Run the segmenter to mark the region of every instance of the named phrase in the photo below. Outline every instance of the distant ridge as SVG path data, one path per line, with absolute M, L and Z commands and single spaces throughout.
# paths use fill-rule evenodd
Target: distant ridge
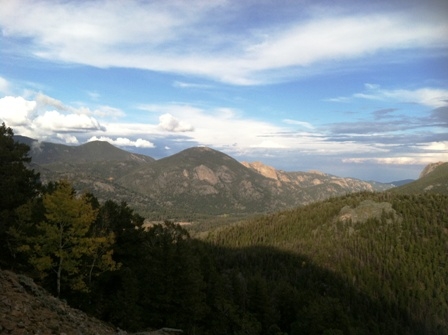
M 412 182 L 396 188 L 392 189 L 390 191 L 404 194 L 409 193 L 421 193 L 428 192 L 433 193 L 448 194 L 448 162 L 440 162 L 436 163 L 433 163 L 426 166 L 421 173 L 419 179 Z
M 405 179 L 403 180 L 393 181 L 389 183 L 397 187 L 400 186 L 410 183 L 416 180 L 414 179 Z
M 31 150 L 31 155 L 35 164 L 47 164 L 57 162 L 66 162 L 83 163 L 103 161 L 136 160 L 151 162 L 156 160 L 148 156 L 138 154 L 134 154 L 118 148 L 105 141 L 93 141 L 77 146 L 71 146 L 47 142 L 41 142 L 22 136 L 17 136 L 15 139 L 30 146 Z

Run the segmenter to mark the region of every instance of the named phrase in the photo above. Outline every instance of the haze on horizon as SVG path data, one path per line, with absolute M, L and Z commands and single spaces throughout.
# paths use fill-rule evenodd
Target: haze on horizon
M 0 0 L 0 119 L 17 134 L 45 141 L 76 145 L 95 140 L 105 140 L 123 149 L 159 158 L 171 155 L 189 147 L 204 145 L 221 151 L 240 161 L 259 161 L 285 171 L 319 170 L 331 174 L 385 182 L 416 177 L 427 163 L 448 160 L 448 4 L 446 0 L 413 1 L 395 0 L 364 3 L 356 1 L 303 1 L 160 0 L 146 1 L 128 0 L 60 1 Z

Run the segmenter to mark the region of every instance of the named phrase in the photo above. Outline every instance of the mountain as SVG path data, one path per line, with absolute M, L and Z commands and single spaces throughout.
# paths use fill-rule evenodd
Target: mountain
M 121 184 L 126 185 L 141 194 L 147 195 L 165 207 L 184 212 L 196 212 L 200 211 L 211 214 L 218 214 L 238 212 L 257 212 L 264 211 L 267 204 L 271 210 L 277 205 L 273 196 L 272 191 L 268 186 L 266 178 L 248 169 L 231 157 L 220 152 L 206 147 L 191 148 L 141 167 L 120 178 L 117 182 Z
M 27 144 L 31 149 L 30 153 L 34 163 L 41 165 L 64 162 L 65 163 L 79 164 L 84 163 L 90 163 L 106 161 L 125 161 L 148 162 L 154 161 L 154 159 L 148 156 L 138 154 L 134 154 L 118 148 L 105 141 L 93 141 L 77 146 L 71 146 L 47 142 L 41 142 L 22 136 L 16 136 L 13 138 L 17 141 Z
M 120 149 L 104 141 L 94 141 L 78 146 L 71 146 L 47 142 L 42 142 L 23 136 L 13 136 L 16 141 L 27 144 L 30 148 L 29 155 L 32 159 L 30 167 L 40 173 L 42 182 L 56 181 L 60 179 L 69 179 L 77 190 L 91 192 L 102 201 L 112 199 L 118 202 L 124 201 L 132 205 L 134 209 L 140 212 L 150 210 L 161 211 L 148 198 L 116 183 L 116 179 L 141 165 L 152 163 L 156 160 L 148 156 L 131 153 Z
M 38 142 L 29 138 L 17 137 L 19 141 L 26 143 L 31 147 L 32 167 L 40 173 L 44 182 L 66 178 L 72 181 L 76 189 L 91 192 L 101 200 L 111 199 L 126 202 L 145 217 L 164 219 L 185 219 L 189 220 L 210 215 L 237 216 L 275 211 L 279 209 L 289 208 L 343 194 L 362 191 L 382 191 L 394 185 L 362 181 L 357 179 L 336 177 L 316 171 L 310 172 L 286 172 L 258 163 L 241 163 L 221 152 L 205 147 L 193 147 L 168 157 L 159 160 L 121 150 L 106 142 L 95 141 L 78 146 L 70 146 L 45 142 Z
M 437 163 L 433 163 L 426 166 L 421 173 L 418 179 L 412 182 L 393 189 L 390 191 L 403 194 L 418 193 L 435 193 L 448 194 L 448 162 L 439 162 Z

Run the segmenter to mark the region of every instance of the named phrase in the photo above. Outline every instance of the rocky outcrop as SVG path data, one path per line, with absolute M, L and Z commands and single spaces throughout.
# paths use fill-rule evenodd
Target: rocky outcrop
M 42 288 L 37 285 L 28 277 L 8 271 L 0 270 L 0 334 L 22 335 L 29 334 L 90 335 L 109 335 L 113 334 L 126 335 L 127 333 L 95 318 L 91 317 L 80 311 L 71 307 L 66 303 L 54 297 Z M 157 335 L 182 334 L 181 330 L 166 328 L 157 331 L 139 332 L 138 335 Z
M 377 202 L 370 200 L 365 200 L 360 203 L 357 207 L 353 208 L 349 206 L 346 206 L 342 208 L 336 220 L 344 222 L 350 221 L 353 223 L 361 223 L 365 222 L 369 219 L 381 219 L 383 213 L 390 214 L 394 217 L 398 217 L 396 211 L 392 208 L 392 204 L 387 202 Z
M 263 163 L 259 162 L 254 162 L 250 163 L 246 162 L 242 162 L 242 165 L 253 170 L 254 170 L 265 177 L 276 180 L 280 180 L 282 178 L 281 177 L 276 169 L 270 166 L 264 165 Z
M 69 306 L 64 302 L 52 296 L 43 289 L 35 284 L 30 278 L 7 271 L 0 271 L 0 334 L 75 334 L 96 335 L 116 334 L 121 332 L 110 325 L 88 316 L 84 313 Z

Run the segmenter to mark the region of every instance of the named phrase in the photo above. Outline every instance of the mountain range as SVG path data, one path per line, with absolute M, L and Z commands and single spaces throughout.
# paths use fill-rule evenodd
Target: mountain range
M 43 182 L 54 181 L 64 178 L 69 179 L 77 190 L 91 192 L 101 200 L 125 201 L 140 214 L 150 219 L 173 219 L 192 220 L 210 215 L 233 216 L 271 212 L 306 204 L 336 196 L 361 191 L 384 191 L 396 185 L 334 176 L 317 171 L 301 172 L 288 172 L 275 169 L 258 162 L 240 162 L 222 152 L 206 147 L 193 147 L 168 157 L 157 160 L 151 157 L 132 153 L 118 148 L 106 142 L 96 141 L 77 146 L 71 146 L 46 142 L 41 142 L 22 136 L 15 136 L 15 140 L 30 145 L 31 167 L 40 173 Z

